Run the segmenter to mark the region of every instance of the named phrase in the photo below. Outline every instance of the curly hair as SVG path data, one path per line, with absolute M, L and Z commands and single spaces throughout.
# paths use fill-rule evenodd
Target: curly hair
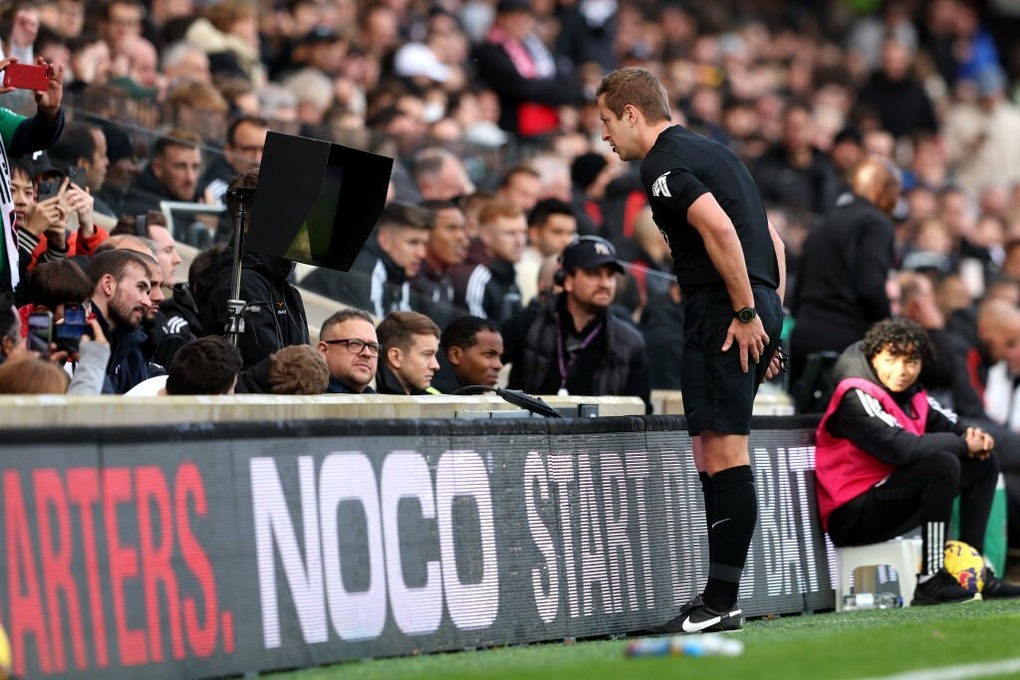
M 881 352 L 886 349 L 895 356 L 903 356 L 928 361 L 932 356 L 932 345 L 927 333 L 921 326 L 910 320 L 899 318 L 894 318 L 881 321 L 875 324 L 869 329 L 864 338 L 862 348 L 866 357 L 870 361 Z

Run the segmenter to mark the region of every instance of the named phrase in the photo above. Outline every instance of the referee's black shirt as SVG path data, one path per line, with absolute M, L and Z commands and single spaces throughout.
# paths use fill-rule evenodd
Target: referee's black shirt
M 642 163 L 641 178 L 649 198 L 654 220 L 669 242 L 673 257 L 675 272 L 682 289 L 689 290 L 698 287 L 724 285 L 724 281 L 712 263 L 700 234 L 687 220 L 688 209 L 704 193 L 711 192 L 733 223 L 742 247 L 751 285 L 763 285 L 775 290 L 779 284 L 778 262 L 768 227 L 767 215 L 758 190 L 749 172 L 736 155 L 724 145 L 676 125 L 662 132 Z

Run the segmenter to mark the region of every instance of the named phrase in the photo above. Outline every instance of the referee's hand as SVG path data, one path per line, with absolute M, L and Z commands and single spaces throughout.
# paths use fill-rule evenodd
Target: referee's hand
M 758 363 L 770 339 L 764 328 L 760 318 L 756 316 L 751 322 L 746 323 L 734 318 L 728 329 L 726 338 L 721 349 L 724 352 L 729 351 L 735 342 L 739 350 L 739 358 L 742 371 L 748 373 L 750 362 Z

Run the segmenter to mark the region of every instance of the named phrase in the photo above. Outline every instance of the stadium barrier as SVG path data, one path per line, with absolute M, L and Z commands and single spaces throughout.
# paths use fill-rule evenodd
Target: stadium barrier
M 81 427 L 8 430 L 0 447 L 4 520 L 0 525 L 0 617 L 11 638 L 16 674 L 28 677 L 60 675 L 74 678 L 203 677 L 319 665 L 343 660 L 617 634 L 669 620 L 705 579 L 707 548 L 700 488 L 681 416 L 622 416 L 586 419 L 426 419 L 211 423 L 122 428 Z M 831 609 L 830 557 L 816 519 L 813 482 L 813 418 L 758 418 L 751 439 L 761 513 L 741 588 L 742 605 L 749 616 Z

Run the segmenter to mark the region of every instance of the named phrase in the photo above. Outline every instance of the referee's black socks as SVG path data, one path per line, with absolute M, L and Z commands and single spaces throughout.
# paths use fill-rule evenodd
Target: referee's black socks
M 757 519 L 758 508 L 752 468 L 747 465 L 722 470 L 711 477 L 711 492 L 706 494 L 706 503 L 711 495 L 712 511 L 705 510 L 709 521 L 710 564 L 708 581 L 703 594 L 704 600 L 709 607 L 718 611 L 731 611 L 737 602 L 741 576 Z

